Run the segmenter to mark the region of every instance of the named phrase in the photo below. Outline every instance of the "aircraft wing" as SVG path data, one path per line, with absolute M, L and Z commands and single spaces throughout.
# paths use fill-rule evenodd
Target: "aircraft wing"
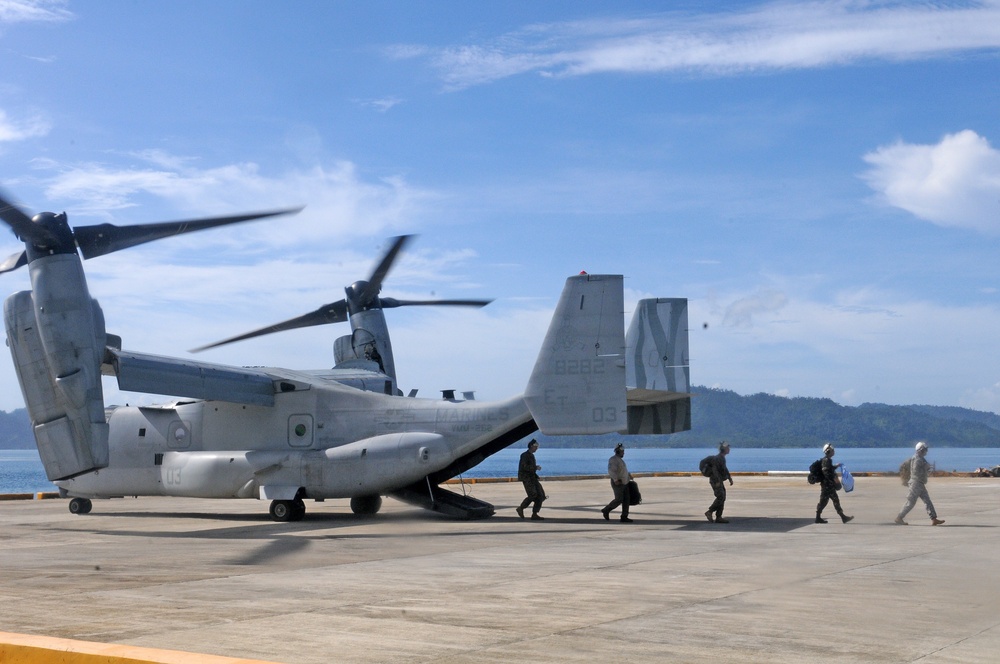
M 264 371 L 200 362 L 123 350 L 108 346 L 101 373 L 116 376 L 120 390 L 223 401 L 253 405 L 273 406 L 275 390 L 274 378 Z

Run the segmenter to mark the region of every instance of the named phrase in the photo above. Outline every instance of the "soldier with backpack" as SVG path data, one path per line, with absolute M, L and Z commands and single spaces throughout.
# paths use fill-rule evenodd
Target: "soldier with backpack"
M 835 509 L 845 524 L 855 517 L 846 515 L 841 506 L 837 492 L 841 487 L 840 481 L 835 470 L 841 467 L 841 463 L 834 465 L 832 459 L 835 453 L 835 448 L 828 443 L 823 446 L 824 457 L 820 461 L 820 480 L 821 490 L 820 499 L 816 509 L 815 523 L 828 523 L 821 515 L 827 504 L 832 501 Z
M 722 516 L 726 499 L 726 489 L 724 483 L 727 479 L 731 487 L 733 481 L 728 470 L 725 457 L 731 451 L 728 443 L 724 441 L 719 444 L 719 454 L 707 457 L 700 462 L 700 469 L 703 475 L 708 477 L 715 496 L 715 500 L 704 514 L 709 522 L 726 524 L 730 522 Z
M 926 486 L 931 465 L 925 459 L 928 449 L 927 444 L 921 441 L 916 444 L 914 456 L 906 463 L 901 466 L 901 476 L 909 487 L 909 491 L 906 502 L 894 521 L 898 525 L 909 525 L 903 519 L 915 505 L 918 498 L 924 502 L 927 513 L 931 520 L 932 525 L 940 525 L 944 523 L 943 519 L 938 519 L 936 511 L 927 491 Z

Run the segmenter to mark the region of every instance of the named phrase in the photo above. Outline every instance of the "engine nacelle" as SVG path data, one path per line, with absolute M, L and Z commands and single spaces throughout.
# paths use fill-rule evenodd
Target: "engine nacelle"
M 448 465 L 454 459 L 438 433 L 407 433 L 382 435 L 324 450 L 301 452 L 276 452 L 270 451 L 248 452 L 247 457 L 255 472 L 255 478 L 260 489 L 259 494 L 262 499 L 292 499 L 300 487 L 304 487 L 308 496 L 320 498 L 333 498 L 384 493 L 400 485 L 415 482 Z
M 5 302 L 4 314 L 9 346 L 32 424 L 41 459 L 50 480 L 66 479 L 108 465 L 108 426 L 106 422 L 100 369 L 106 340 L 103 314 L 97 303 L 89 296 L 77 255 L 56 255 L 36 260 L 31 266 L 33 291 L 12 294 Z
M 322 451 L 319 457 L 303 464 L 304 485 L 309 492 L 326 492 L 343 496 L 374 494 L 417 481 L 435 471 L 448 465 L 453 459 L 440 434 L 410 432 L 395 434 L 385 434 Z
M 241 498 L 258 497 L 265 500 L 292 500 L 303 487 L 307 496 L 315 498 L 339 498 L 379 494 L 418 481 L 454 461 L 440 434 L 424 433 L 403 433 L 382 435 L 326 450 L 296 451 L 261 450 L 245 452 L 206 451 L 168 452 L 163 455 L 160 469 L 162 492 L 167 495 L 212 498 Z

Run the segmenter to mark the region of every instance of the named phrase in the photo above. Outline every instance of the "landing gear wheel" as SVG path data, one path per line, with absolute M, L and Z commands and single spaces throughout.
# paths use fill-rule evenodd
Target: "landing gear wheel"
M 274 521 L 283 522 L 291 521 L 294 511 L 294 502 L 289 500 L 275 500 L 271 502 L 269 512 L 271 517 Z
M 372 496 L 358 496 L 351 498 L 350 506 L 354 514 L 360 516 L 371 516 L 377 514 L 381 507 L 382 503 L 382 498 L 378 495 Z
M 293 500 L 278 500 L 272 501 L 269 511 L 271 517 L 274 521 L 283 522 L 299 521 L 303 519 L 306 509 L 304 503 L 301 499 L 297 498 Z
M 78 515 L 90 513 L 92 506 L 92 501 L 84 498 L 73 498 L 69 503 L 68 508 L 70 513 Z

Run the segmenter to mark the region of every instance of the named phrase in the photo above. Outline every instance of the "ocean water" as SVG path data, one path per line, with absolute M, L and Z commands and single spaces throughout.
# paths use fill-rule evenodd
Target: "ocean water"
M 810 463 L 821 456 L 821 450 L 809 448 L 779 449 L 747 449 L 733 448 L 727 459 L 728 468 L 733 472 L 806 471 Z M 37 452 L 33 450 L 0 450 L 0 494 L 56 491 L 56 487 L 48 481 Z M 605 475 L 611 449 L 552 449 L 540 448 L 536 454 L 536 462 L 543 467 L 540 476 Z M 625 460 L 631 472 L 697 472 L 699 460 L 708 454 L 715 453 L 714 449 L 678 449 L 637 448 L 626 450 Z M 834 458 L 853 472 L 889 472 L 897 470 L 901 462 L 912 455 L 913 448 L 840 448 Z M 931 448 L 927 458 L 938 470 L 968 472 L 980 467 L 1000 466 L 1000 448 Z M 515 477 L 521 446 L 503 450 L 464 474 L 465 478 L 496 477 Z
M 47 492 L 58 490 L 47 478 L 36 450 L 0 450 L 0 494 Z

